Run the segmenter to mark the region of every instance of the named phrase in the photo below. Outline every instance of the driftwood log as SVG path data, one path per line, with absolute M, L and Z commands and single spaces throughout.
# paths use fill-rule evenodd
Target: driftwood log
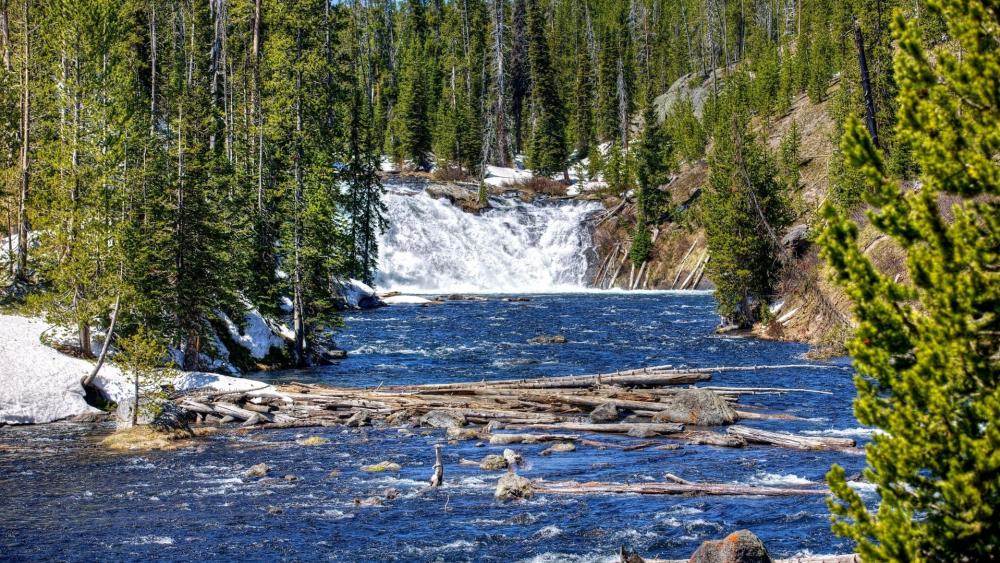
M 742 439 L 749 443 L 765 444 L 803 450 L 822 450 L 841 451 L 849 453 L 863 453 L 862 449 L 856 447 L 856 443 L 854 439 L 816 436 L 804 436 L 783 432 L 768 431 L 734 424 L 727 429 L 728 434 Z

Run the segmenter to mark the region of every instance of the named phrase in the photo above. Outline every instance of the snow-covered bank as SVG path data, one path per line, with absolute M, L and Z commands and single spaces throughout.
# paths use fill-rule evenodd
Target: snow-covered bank
M 0 314 L 0 424 L 37 424 L 51 422 L 85 414 L 93 414 L 101 412 L 86 403 L 81 380 L 94 368 L 92 362 L 66 355 L 42 343 L 41 338 L 52 327 L 42 319 Z M 173 384 L 179 391 L 205 387 L 223 391 L 258 389 L 266 390 L 270 386 L 257 381 L 201 372 L 181 372 Z M 131 403 L 132 385 L 127 377 L 111 363 L 106 362 L 94 384 L 111 400 L 120 404 Z

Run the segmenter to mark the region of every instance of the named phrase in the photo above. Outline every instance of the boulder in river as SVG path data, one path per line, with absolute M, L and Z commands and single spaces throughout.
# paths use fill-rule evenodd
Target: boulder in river
M 356 498 L 354 501 L 355 506 L 362 507 L 381 507 L 386 506 L 382 498 L 376 497 L 370 497 L 363 499 Z
M 518 499 L 526 499 L 532 497 L 533 491 L 531 482 L 525 478 L 513 473 L 509 473 L 502 476 L 498 481 L 495 493 L 495 498 L 502 501 L 508 501 Z
M 481 437 L 479 430 L 474 428 L 448 428 L 447 433 L 447 440 L 466 440 L 477 439 Z
M 402 468 L 398 463 L 386 461 L 380 462 L 380 463 L 362 466 L 361 470 L 369 473 L 386 472 L 399 472 Z
M 485 209 L 489 208 L 489 203 L 481 201 L 478 190 L 473 190 L 457 184 L 451 183 L 435 183 L 427 186 L 426 189 L 427 194 L 436 199 L 446 199 L 453 205 L 460 208 L 464 211 L 470 213 L 477 214 Z
M 370 425 L 370 420 L 369 416 L 366 412 L 362 411 L 358 411 L 349 418 L 345 423 L 346 426 L 353 427 L 362 427 Z
M 564 344 L 568 342 L 568 340 L 565 336 L 561 335 L 552 335 L 550 336 L 544 335 L 531 338 L 528 343 L 539 344 Z
M 704 426 L 731 424 L 739 420 L 736 412 L 722 397 L 710 390 L 693 388 L 678 390 L 667 406 L 653 417 L 654 422 L 672 422 Z
M 299 445 L 306 446 L 318 446 L 327 444 L 330 441 L 326 438 L 318 436 L 312 436 L 302 440 L 298 442 Z
M 547 448 L 540 453 L 540 455 L 545 456 L 549 455 L 553 453 L 558 453 L 571 452 L 576 450 L 575 444 L 571 442 L 557 442 Z
M 773 563 L 763 543 L 756 535 L 747 530 L 741 530 L 731 534 L 722 540 L 712 540 L 704 542 L 695 552 L 690 559 L 690 563 Z
M 386 423 L 391 426 L 402 426 L 407 425 L 417 418 L 417 413 L 410 409 L 402 409 L 392 413 L 386 417 Z
M 465 426 L 467 422 L 464 415 L 448 411 L 440 410 L 432 410 L 421 417 L 420 420 L 421 425 L 436 428 L 459 428 Z
M 246 478 L 260 478 L 265 477 L 269 474 L 270 469 L 268 465 L 263 463 L 258 464 L 254 465 L 247 470 L 245 474 Z
M 636 438 L 650 438 L 658 436 L 660 433 L 645 426 L 636 426 L 628 431 L 627 434 L 628 436 Z
M 603 403 L 595 408 L 590 414 L 590 420 L 595 423 L 606 423 L 615 422 L 619 419 L 620 414 L 616 406 L 611 403 Z
M 523 465 L 523 457 L 518 453 L 512 449 L 507 448 L 503 450 L 503 457 L 506 461 L 509 468 L 513 468 L 517 466 Z
M 352 279 L 335 279 L 330 282 L 330 287 L 334 306 L 340 310 L 359 309 L 373 309 L 386 305 L 372 287 L 360 281 Z
M 508 462 L 503 456 L 491 454 L 484 457 L 479 466 L 480 469 L 486 471 L 497 471 L 505 469 L 508 467 Z

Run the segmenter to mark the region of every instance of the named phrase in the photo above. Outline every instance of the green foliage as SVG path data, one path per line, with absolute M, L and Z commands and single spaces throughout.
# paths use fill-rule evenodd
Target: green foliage
M 669 202 L 668 194 L 659 188 L 669 181 L 669 175 L 672 168 L 672 144 L 666 136 L 663 126 L 657 122 L 652 102 L 648 103 L 644 112 L 644 127 L 641 140 L 638 145 L 636 159 L 636 176 L 638 187 L 638 214 L 653 225 L 658 224 L 661 216 L 667 209 Z
M 920 5 L 943 19 L 954 42 L 925 50 L 919 25 L 897 12 L 893 26 L 897 48 L 894 76 L 899 85 L 896 137 L 912 146 L 921 181 L 916 191 L 895 178 L 885 159 L 856 118 L 851 120 L 841 146 L 850 167 L 862 175 L 869 187 L 864 199 L 873 207 L 868 216 L 876 228 L 900 245 L 907 253 L 908 280 L 898 281 L 879 272 L 858 246 L 858 228 L 831 205 L 824 210 L 828 224 L 822 239 L 826 256 L 854 304 L 857 326 L 848 347 L 855 360 L 858 395 L 854 408 L 860 422 L 880 429 L 867 449 L 866 478 L 876 486 L 881 500 L 876 511 L 869 511 L 837 466 L 829 472 L 836 532 L 857 542 L 857 550 L 866 561 L 988 561 L 996 558 L 1000 527 L 995 508 L 1000 505 L 1000 434 L 995 423 L 1000 415 L 997 350 L 1000 345 L 1000 263 L 1000 166 L 997 162 L 1000 85 L 1000 36 L 993 2 L 933 0 Z
M 648 260 L 652 246 L 651 236 L 648 225 L 643 221 L 639 221 L 636 225 L 633 231 L 629 253 L 629 258 L 635 267 L 640 267 L 644 262 Z
M 115 361 L 126 375 L 131 378 L 134 393 L 131 414 L 131 422 L 134 427 L 139 419 L 152 418 L 159 414 L 163 401 L 168 397 L 162 386 L 172 379 L 173 373 L 171 368 L 161 369 L 166 350 L 162 340 L 145 326 L 140 326 L 132 335 L 118 339 L 119 352 L 115 356 Z
M 615 193 L 623 194 L 635 188 L 634 162 L 629 154 L 624 152 L 618 142 L 613 142 L 609 148 L 607 158 L 604 164 L 603 169 L 604 178 L 608 186 L 609 190 Z
M 546 38 L 545 16 L 541 4 L 541 0 L 528 0 L 528 24 L 530 39 L 529 51 L 532 74 L 532 93 L 534 104 L 534 125 L 528 154 L 530 167 L 539 175 L 548 176 L 566 170 L 568 155 L 565 134 L 565 113 L 556 82 Z
M 409 41 L 404 51 L 401 62 L 401 73 L 399 77 L 399 93 L 388 129 L 387 150 L 400 164 L 408 158 L 418 168 L 423 169 L 428 166 L 431 149 L 431 125 L 428 108 L 430 95 L 428 91 L 429 82 L 423 56 L 423 46 L 415 34 Z
M 737 106 L 726 106 L 727 115 L 723 117 L 715 136 L 715 145 L 709 158 L 710 176 L 703 202 L 703 219 L 711 258 L 706 268 L 709 275 L 716 285 L 716 297 L 721 315 L 737 326 L 747 327 L 756 321 L 760 306 L 770 300 L 780 269 L 780 235 L 791 220 L 784 185 L 778 178 L 778 171 L 773 159 L 761 141 L 749 135 L 746 117 Z
M 789 129 L 779 144 L 778 151 L 780 175 L 789 190 L 793 191 L 797 190 L 800 182 L 800 164 L 801 158 L 800 154 L 801 136 L 797 121 L 793 120 Z
M 685 97 L 675 102 L 665 116 L 663 124 L 667 136 L 674 141 L 676 152 L 680 160 L 694 162 L 704 157 L 708 141 L 707 133 L 702 123 L 695 114 L 692 101 Z

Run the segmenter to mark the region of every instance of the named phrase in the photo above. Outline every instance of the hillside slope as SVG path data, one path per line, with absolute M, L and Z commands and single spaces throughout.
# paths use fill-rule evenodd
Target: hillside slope
M 770 147 L 775 151 L 794 123 L 800 132 L 800 183 L 790 198 L 796 218 L 782 239 L 790 250 L 773 308 L 774 318 L 767 326 L 756 327 L 755 332 L 762 337 L 808 342 L 831 354 L 839 353 L 850 322 L 850 305 L 845 295 L 830 281 L 817 247 L 813 242 L 818 211 L 827 198 L 830 190 L 829 168 L 834 149 L 834 123 L 830 111 L 832 95 L 839 86 L 835 81 L 823 103 L 812 103 L 805 94 L 794 97 L 789 111 L 769 123 L 759 124 Z M 683 164 L 679 172 L 663 189 L 669 191 L 673 203 L 681 209 L 676 222 L 662 222 L 654 232 L 656 236 L 649 262 L 636 270 L 626 258 L 635 221 L 635 202 L 612 197 L 604 199 L 610 215 L 595 227 L 595 240 L 600 258 L 592 284 L 605 288 L 652 289 L 712 289 L 714 285 L 704 272 L 706 262 L 710 260 L 704 230 L 700 225 L 699 199 L 709 175 L 708 162 L 703 160 Z M 866 252 L 880 269 L 893 275 L 903 275 L 903 256 L 899 249 L 884 238 L 875 238 L 869 227 L 862 227 L 862 236 Z M 864 217 L 858 213 L 857 221 L 864 226 Z

